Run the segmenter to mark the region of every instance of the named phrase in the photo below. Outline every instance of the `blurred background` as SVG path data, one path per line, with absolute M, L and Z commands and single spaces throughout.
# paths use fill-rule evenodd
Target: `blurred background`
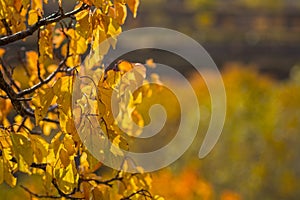
M 133 19 L 129 17 L 125 25 L 125 29 L 147 26 L 155 26 L 169 28 L 185 33 L 199 42 L 208 52 L 219 67 L 223 67 L 227 62 L 240 62 L 245 64 L 255 65 L 261 72 L 269 74 L 277 78 L 287 78 L 291 67 L 299 63 L 300 43 L 300 1 L 296 0 L 195 0 L 145 0 L 141 2 L 137 19 Z
M 192 67 L 183 61 L 165 53 L 149 53 L 145 52 L 133 54 L 129 59 L 141 62 L 152 54 L 155 62 L 166 63 L 181 72 L 187 74 L 199 98 L 199 103 L 201 111 L 201 119 L 198 137 L 187 153 L 180 159 L 168 168 L 153 173 L 153 190 L 167 199 L 214 199 L 229 200 L 252 199 L 299 199 L 300 195 L 300 67 L 300 1 L 296 0 L 156 0 L 149 1 L 145 0 L 141 2 L 137 19 L 128 18 L 125 29 L 147 26 L 156 26 L 170 28 L 184 33 L 198 41 L 205 48 L 222 72 L 227 94 L 227 116 L 223 132 L 219 141 L 211 153 L 205 158 L 201 160 L 197 157 L 210 117 L 210 98 L 205 84 L 200 76 L 193 73 Z M 173 127 L 168 130 L 163 130 L 165 142 L 172 140 Z M 175 124 L 180 119 L 179 115 L 173 114 L 171 121 Z M 165 104 L 166 110 L 174 109 L 171 103 Z M 163 91 L 159 96 L 164 99 Z M 166 94 L 165 99 L 170 99 Z

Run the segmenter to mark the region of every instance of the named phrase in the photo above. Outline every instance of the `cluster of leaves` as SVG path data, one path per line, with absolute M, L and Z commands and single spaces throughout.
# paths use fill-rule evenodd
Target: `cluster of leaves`
M 120 170 L 113 170 L 106 174 L 104 165 L 93 157 L 87 149 L 76 131 L 76 127 L 88 134 L 87 124 L 82 124 L 80 119 L 94 116 L 104 126 L 100 135 L 105 134 L 112 141 L 112 146 L 109 150 L 116 155 L 120 153 L 119 148 L 128 148 L 123 135 L 127 134 L 132 135 L 138 134 L 139 130 L 134 130 L 126 121 L 132 116 L 139 125 L 143 125 L 143 120 L 139 113 L 135 111 L 135 105 L 141 103 L 142 96 L 147 97 L 147 87 L 135 94 L 123 92 L 125 88 L 119 90 L 121 108 L 119 119 L 126 120 L 118 122 L 124 125 L 126 132 L 119 130 L 110 110 L 111 103 L 110 96 L 120 83 L 120 78 L 127 72 L 135 68 L 142 70 L 133 71 L 134 77 L 127 86 L 135 82 L 142 82 L 145 77 L 144 67 L 135 65 L 127 62 L 122 65 L 117 66 L 118 70 L 113 69 L 105 71 L 101 67 L 96 69 L 100 80 L 96 89 L 97 96 L 91 100 L 90 86 L 76 85 L 74 81 L 75 77 L 86 78 L 93 75 L 79 72 L 82 56 L 88 52 L 93 52 L 85 65 L 91 68 L 98 64 L 111 46 L 115 46 L 117 37 L 127 16 L 127 7 L 136 17 L 139 0 L 82 0 L 75 5 L 73 10 L 65 12 L 64 2 L 59 0 L 51 5 L 57 7 L 57 12 L 47 16 L 44 13 L 44 8 L 49 2 L 45 0 L 16 0 L 12 1 L 0 0 L 0 45 L 4 46 L 25 39 L 31 35 L 37 33 L 37 51 L 25 51 L 26 61 L 17 67 L 13 67 L 5 60 L 5 47 L 0 50 L 0 176 L 0 183 L 4 182 L 13 187 L 17 185 L 17 173 L 36 174 L 42 176 L 45 194 L 38 194 L 24 186 L 24 190 L 33 198 L 107 199 L 158 199 L 149 192 L 151 185 L 151 176 L 139 168 L 140 173 L 130 174 L 123 170 L 129 164 L 124 160 Z M 72 97 L 73 87 L 79 86 L 81 93 L 77 99 L 83 106 L 74 107 L 75 115 L 80 116 L 78 120 L 73 120 L 72 105 Z M 89 111 L 91 106 L 95 106 L 97 109 L 95 114 Z

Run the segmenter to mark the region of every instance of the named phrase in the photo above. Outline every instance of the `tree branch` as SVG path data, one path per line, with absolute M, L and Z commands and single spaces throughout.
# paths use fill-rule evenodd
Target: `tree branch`
M 94 181 L 98 184 L 101 184 L 106 185 L 110 187 L 114 186 L 112 184 L 112 182 L 117 181 L 121 181 L 122 183 L 123 177 L 115 177 L 113 178 L 105 181 L 101 181 L 94 178 L 80 179 L 80 182 L 85 182 Z
M 83 4 L 82 6 L 77 9 L 76 9 L 64 14 L 59 14 L 59 12 L 54 13 L 51 15 L 47 17 L 43 18 L 33 25 L 27 28 L 26 30 L 22 31 L 0 38 L 0 46 L 3 46 L 25 38 L 30 35 L 31 35 L 41 27 L 52 23 L 61 21 L 63 19 L 71 17 L 81 11 L 88 8 L 89 7 L 87 4 Z
M 8 67 L 2 58 L 0 58 L 0 63 L 2 66 L 4 72 L 6 76 L 9 80 L 10 81 L 10 85 L 13 85 L 19 92 L 20 90 L 20 88 L 19 87 L 13 79 L 12 74 L 13 73 L 12 70 L 10 71 L 9 72 Z
M 21 97 L 27 94 L 29 94 L 33 92 L 44 85 L 45 84 L 46 84 L 52 80 L 58 72 L 60 72 L 62 65 L 63 67 L 67 59 L 67 57 L 63 60 L 62 60 L 56 70 L 50 74 L 47 78 L 35 85 L 27 89 L 25 89 L 21 91 L 16 95 L 19 97 Z
M 16 100 L 18 98 L 17 95 L 12 88 L 5 80 L 1 71 L 0 69 L 0 89 L 2 89 L 6 93 L 8 97 L 11 101 L 13 105 L 17 112 L 23 116 L 28 115 L 28 110 L 25 109 L 27 108 L 24 108 L 21 102 Z
M 1 71 L 0 69 L 0 89 L 2 89 L 7 95 L 16 111 L 22 116 L 25 117 L 23 116 L 35 117 L 33 110 L 30 108 L 26 108 L 22 103 L 22 102 L 18 96 L 18 95 L 12 88 L 5 80 Z M 51 122 L 54 123 L 59 124 L 59 122 L 58 121 L 47 118 L 44 118 L 43 121 Z M 4 96 L 3 96 L 4 98 L 6 97 Z

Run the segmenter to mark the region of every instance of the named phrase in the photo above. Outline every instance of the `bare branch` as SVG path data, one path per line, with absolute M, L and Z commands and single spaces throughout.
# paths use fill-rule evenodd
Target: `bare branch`
M 8 97 L 11 101 L 14 107 L 17 111 L 19 113 L 23 116 L 28 115 L 27 113 L 28 111 L 23 106 L 21 102 L 16 100 L 17 96 L 17 95 L 12 88 L 5 80 L 1 71 L 0 69 L 0 89 L 2 89 L 6 93 Z
M 16 41 L 21 40 L 31 35 L 41 27 L 52 23 L 61 21 L 63 19 L 68 18 L 73 16 L 79 12 L 90 7 L 86 4 L 83 4 L 82 6 L 76 9 L 64 14 L 59 14 L 59 12 L 54 13 L 51 15 L 47 17 L 43 18 L 33 25 L 27 28 L 26 30 L 22 31 L 0 38 L 0 46 L 6 45 L 10 43 L 12 43 Z
M 2 65 L 3 69 L 4 72 L 6 76 L 9 80 L 11 85 L 13 85 L 19 92 L 20 90 L 20 88 L 19 87 L 13 79 L 12 74 L 13 73 L 9 71 L 7 66 L 3 59 L 1 57 L 0 59 L 0 64 Z

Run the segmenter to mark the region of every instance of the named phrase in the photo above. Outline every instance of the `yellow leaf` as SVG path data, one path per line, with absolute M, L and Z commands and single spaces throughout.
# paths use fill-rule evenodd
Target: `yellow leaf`
M 70 54 L 82 54 L 86 52 L 87 48 L 87 46 L 86 39 L 80 35 L 77 31 L 73 29 L 69 29 L 67 32 L 67 34 L 70 38 Z
M 11 154 L 11 150 L 8 148 L 4 148 L 6 149 L 2 149 L 2 156 L 0 158 L 0 174 L 2 174 L 2 181 L 3 183 L 3 179 L 9 186 L 14 187 L 16 184 L 16 180 L 17 180 L 12 174 L 12 167 L 10 160 L 12 158 Z
M 97 50 L 100 55 L 105 55 L 108 51 L 110 46 L 108 42 L 107 40 L 106 42 L 106 34 L 104 30 L 99 26 L 94 30 L 93 35 L 92 49 L 95 50 L 97 49 Z M 101 45 L 100 48 L 98 48 L 99 46 L 100 45 Z
M 117 37 L 122 31 L 122 29 L 120 25 L 119 25 L 117 21 L 112 18 L 110 18 L 110 22 L 108 26 L 108 29 L 107 34 L 109 43 L 111 44 L 114 49 L 116 47 Z
M 40 34 L 40 40 L 38 41 L 39 45 L 39 49 L 40 55 L 39 60 L 41 66 L 41 64 L 45 65 L 47 64 L 46 61 L 54 59 L 53 58 L 53 48 L 52 39 L 53 41 L 52 35 L 54 28 L 55 24 L 50 24 L 41 29 Z
M 81 173 L 87 172 L 89 168 L 89 162 L 87 160 L 87 153 L 85 152 L 83 152 L 80 157 L 80 165 L 79 169 Z
M 64 147 L 62 147 L 59 152 L 59 157 L 61 161 L 61 162 L 63 165 L 63 167 L 67 167 L 70 163 L 70 160 L 69 155 L 67 151 Z
M 20 0 L 15 0 L 14 3 L 14 5 L 15 9 L 19 11 L 21 9 L 22 5 L 22 1 Z
M 28 13 L 28 25 L 32 25 L 36 23 L 38 20 L 38 12 L 35 10 L 30 10 Z
M 21 0 L 22 4 L 25 10 L 26 9 L 30 6 L 30 0 Z
M 72 116 L 71 112 L 71 108 L 72 98 L 71 100 L 73 89 L 73 78 L 70 76 L 66 76 L 58 79 L 58 81 L 54 84 L 53 88 L 54 94 L 58 97 L 57 102 L 59 105 L 59 110 L 63 112 L 64 114 L 68 116 Z
M 55 156 L 58 154 L 61 147 L 61 142 L 60 138 L 62 134 L 62 132 L 60 132 L 56 134 L 51 141 L 51 142 L 49 146 L 49 154 L 47 156 L 47 162 L 51 164 L 53 166 L 56 161 L 56 160 L 58 156 Z
M 121 73 L 119 72 L 115 72 L 114 70 L 111 70 L 107 71 L 107 77 L 105 82 L 107 85 L 107 87 L 113 88 L 117 85 L 119 84 L 121 77 Z M 111 96 L 108 97 L 111 98 Z
M 96 187 L 92 190 L 92 194 L 93 198 L 92 199 L 96 200 L 100 200 L 104 199 L 104 197 L 102 191 L 97 187 Z
M 74 140 L 73 140 L 71 135 L 66 134 L 63 140 L 63 142 L 64 146 L 67 151 L 69 156 L 74 156 L 76 153 L 75 147 Z
M 30 74 L 29 85 L 32 86 L 32 85 L 37 83 L 38 79 L 38 73 L 37 68 L 38 56 L 37 52 L 33 51 L 28 51 L 26 52 L 27 64 L 28 69 L 29 67 L 28 73 Z M 43 63 L 40 63 L 40 74 L 43 75 L 45 74 L 45 71 Z
M 76 31 L 83 37 L 87 39 L 89 37 L 90 27 L 90 17 L 89 12 L 88 10 L 84 10 L 75 15 L 77 21 L 76 26 Z
M 67 58 L 66 65 L 70 67 L 75 67 L 80 65 L 81 61 L 80 55 L 73 54 L 73 55 Z
M 127 0 L 127 4 L 130 10 L 133 14 L 133 17 L 136 18 L 137 12 L 140 2 L 140 0 Z
M 120 146 L 121 140 L 121 136 L 119 135 L 117 136 L 113 139 L 113 140 L 110 150 L 114 155 L 119 156 L 123 156 L 123 154 L 122 149 L 121 151 L 119 144 Z
M 47 88 L 43 90 L 40 90 L 36 96 L 34 97 L 32 101 L 35 107 L 35 116 L 36 124 L 38 125 L 41 120 L 47 115 L 48 109 L 55 96 L 55 95 L 52 88 Z
M 5 49 L 1 48 L 0 49 L 0 57 L 4 57 L 3 56 L 5 53 Z
M 29 135 L 31 142 L 32 149 L 36 159 L 39 163 L 45 162 L 48 154 L 48 148 L 49 144 L 40 136 L 36 135 Z
M 118 2 L 116 2 L 115 5 L 115 18 L 121 26 L 122 25 L 123 25 L 126 19 L 127 15 L 127 9 L 125 5 L 125 4 Z
M 45 174 L 43 178 L 44 180 L 44 184 L 47 186 L 52 184 L 51 181 L 52 183 L 53 175 L 53 167 L 49 165 L 46 165 L 46 169 Z
M 33 0 L 31 1 L 32 5 L 31 3 L 32 7 L 32 9 L 37 10 L 38 10 L 42 11 L 43 9 L 43 0 Z
M 15 155 L 18 162 L 19 170 L 26 173 L 30 173 L 29 168 L 33 161 L 33 151 L 31 146 L 31 142 L 27 134 L 23 133 L 24 134 L 18 133 L 13 133 L 15 134 L 11 134 L 11 138 L 13 145 L 13 150 Z
M 35 66 L 37 66 L 37 62 L 38 56 L 37 52 L 33 51 L 27 51 L 26 53 L 26 57 L 29 69 L 31 70 L 29 71 L 36 71 L 37 67 Z
M 79 177 L 74 161 L 72 162 L 70 162 L 70 164 L 64 168 L 59 167 L 54 169 L 54 178 L 56 179 L 57 183 L 57 184 L 62 191 L 67 194 L 67 193 L 71 193 L 76 186 L 77 188 L 77 184 Z
M 129 62 L 124 60 L 120 61 L 118 64 L 118 68 L 121 72 L 121 74 L 125 73 L 133 69 L 133 65 Z
M 78 191 L 80 192 L 75 192 L 75 194 L 71 195 L 70 196 L 71 199 L 85 199 L 85 196 L 82 192 Z
M 12 175 L 7 166 L 4 166 L 4 179 L 7 184 L 11 187 L 15 187 L 17 182 L 17 178 Z
M 164 198 L 158 195 L 155 195 L 154 198 L 154 200 L 166 200 Z

